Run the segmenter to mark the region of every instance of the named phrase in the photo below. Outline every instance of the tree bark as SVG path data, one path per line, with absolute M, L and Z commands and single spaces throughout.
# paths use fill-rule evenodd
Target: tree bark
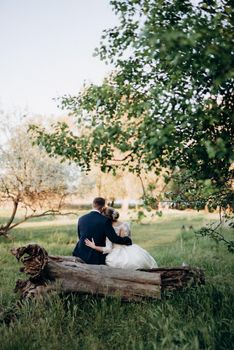
M 204 283 L 204 275 L 201 270 L 188 267 L 162 268 L 147 270 L 129 270 L 109 267 L 104 265 L 89 265 L 82 262 L 79 258 L 62 256 L 49 256 L 45 249 L 35 244 L 33 244 L 23 247 L 11 250 L 12 254 L 25 265 L 20 270 L 30 276 L 28 280 L 17 280 L 15 291 L 20 293 L 21 298 L 29 298 L 45 294 L 49 292 L 89 294 L 103 296 L 119 296 L 121 299 L 130 301 L 139 300 L 143 298 L 157 299 L 161 299 L 161 291 L 168 290 L 177 290 L 186 288 L 193 285 Z

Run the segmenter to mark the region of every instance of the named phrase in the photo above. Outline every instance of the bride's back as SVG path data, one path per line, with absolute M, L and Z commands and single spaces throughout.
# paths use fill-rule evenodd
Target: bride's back
M 118 222 L 120 221 L 116 222 L 113 226 L 114 229 L 117 235 L 121 237 L 126 237 L 126 236 L 130 237 L 131 235 L 130 227 L 128 223 L 126 222 Z

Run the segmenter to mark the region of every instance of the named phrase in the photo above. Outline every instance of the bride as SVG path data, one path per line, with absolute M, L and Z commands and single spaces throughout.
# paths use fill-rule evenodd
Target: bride
M 152 256 L 145 250 L 139 246 L 135 244 L 128 246 L 110 243 L 110 239 L 106 238 L 106 247 L 96 246 L 94 240 L 91 241 L 88 239 L 85 240 L 85 244 L 89 247 L 103 253 L 103 254 L 107 254 L 106 259 L 106 265 L 117 268 L 138 269 L 149 269 L 158 267 L 156 262 Z M 118 221 L 119 213 L 113 208 L 108 207 L 104 209 L 103 214 L 111 220 L 113 228 L 120 237 L 131 236 L 131 232 L 128 223 Z

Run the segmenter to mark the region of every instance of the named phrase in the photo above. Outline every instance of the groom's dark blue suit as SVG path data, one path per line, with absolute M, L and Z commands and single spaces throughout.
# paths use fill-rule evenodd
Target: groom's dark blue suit
M 119 237 L 115 232 L 109 219 L 96 211 L 91 211 L 91 212 L 79 218 L 78 223 L 78 234 L 79 240 L 73 252 L 73 256 L 76 256 L 82 259 L 85 263 L 90 264 L 95 264 L 99 265 L 101 264 L 105 264 L 105 259 L 106 255 L 91 248 L 85 245 L 85 239 L 87 238 L 90 240 L 94 239 L 95 245 L 105 247 L 106 237 L 108 237 L 110 241 L 117 244 L 130 245 L 133 243 L 129 237 Z

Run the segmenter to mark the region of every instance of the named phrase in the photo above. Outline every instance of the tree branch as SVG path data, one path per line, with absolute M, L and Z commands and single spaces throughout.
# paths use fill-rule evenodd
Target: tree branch
M 10 218 L 9 219 L 9 220 L 5 226 L 3 225 L 1 226 L 1 230 L 3 229 L 7 232 L 10 226 L 14 220 L 17 210 L 19 203 L 19 199 L 17 196 L 17 199 L 13 201 L 13 210 Z
M 0 236 L 2 235 L 7 236 L 8 232 L 11 230 L 24 222 L 28 221 L 29 219 L 42 217 L 51 215 L 55 216 L 56 215 L 60 216 L 73 215 L 77 215 L 77 213 L 73 212 L 69 212 L 63 213 L 58 210 L 48 210 L 44 212 L 39 214 L 35 214 L 29 215 L 25 217 L 21 220 L 11 225 L 9 225 L 6 227 L 1 227 L 0 230 Z

